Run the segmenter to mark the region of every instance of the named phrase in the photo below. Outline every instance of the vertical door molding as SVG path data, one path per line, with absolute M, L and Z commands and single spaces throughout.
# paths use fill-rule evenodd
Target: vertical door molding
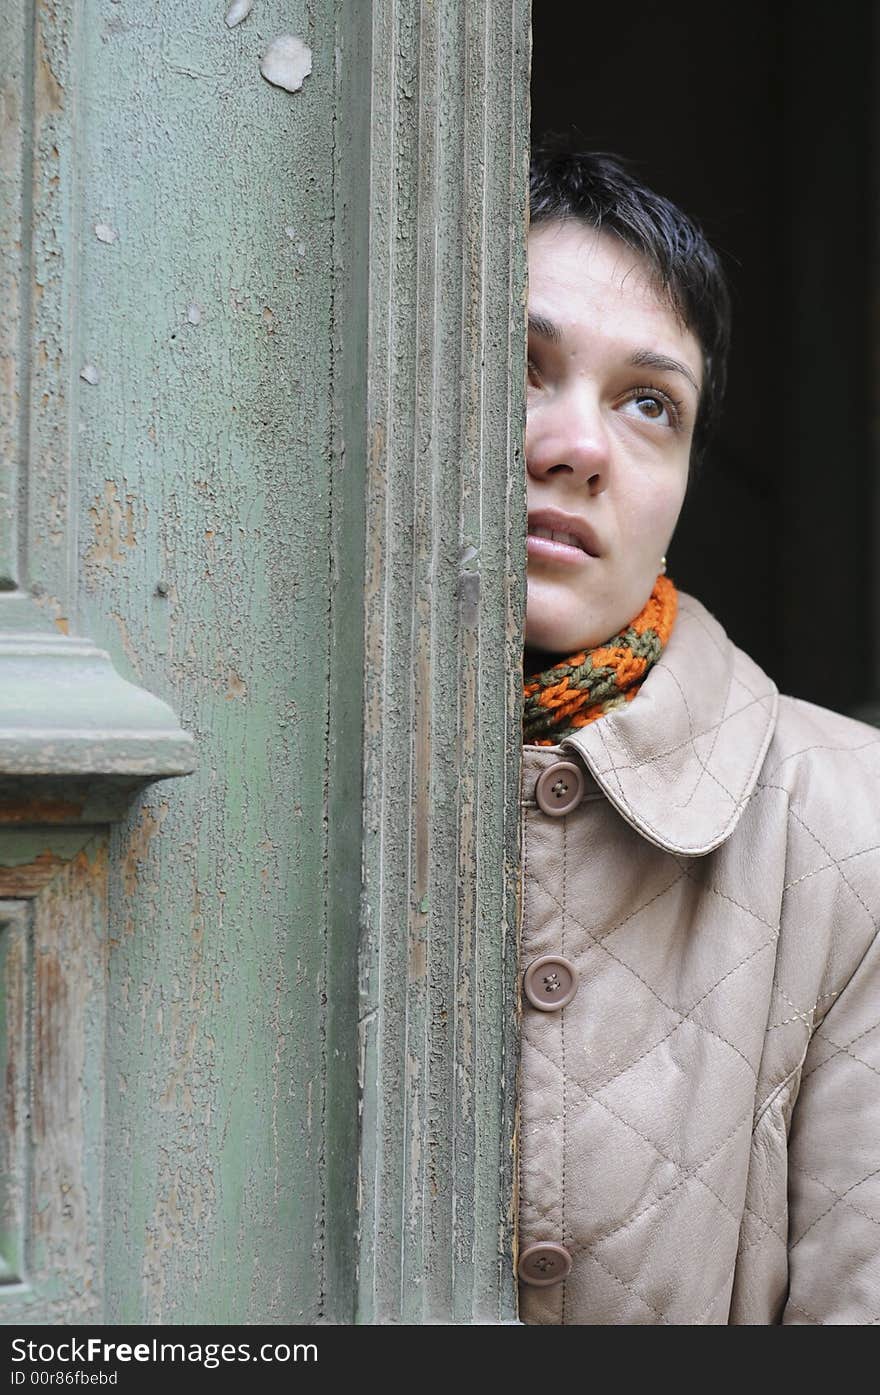
M 189 773 L 193 768 L 193 743 L 165 702 L 119 676 L 106 653 L 86 640 L 70 638 L 77 630 L 77 490 L 82 392 L 95 392 L 101 370 L 80 344 L 81 148 L 84 0 L 66 0 L 50 6 L 41 0 L 11 0 L 4 12 L 3 42 L 0 46 L 0 519 L 0 780 L 7 794 L 12 777 L 63 778 L 88 774 L 110 779 L 116 793 L 127 776 L 130 791 L 152 779 Z M 113 496 L 103 543 L 108 558 L 121 551 L 123 508 Z
M 522 623 L 524 614 L 525 477 L 522 444 L 524 412 L 525 240 L 530 39 L 528 0 L 374 1 L 372 6 L 367 389 L 363 892 L 359 1024 L 361 1111 L 357 1321 L 368 1322 L 515 1322 L 515 1092 L 518 1046 L 516 971 L 519 906 Z

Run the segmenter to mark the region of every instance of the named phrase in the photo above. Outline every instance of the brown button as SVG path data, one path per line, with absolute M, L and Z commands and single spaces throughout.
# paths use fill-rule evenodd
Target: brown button
M 561 761 L 555 763 L 542 772 L 536 783 L 535 794 L 536 801 L 544 813 L 553 816 L 562 816 L 571 811 L 579 802 L 584 789 L 585 782 L 581 768 L 572 761 Z
M 523 990 L 530 1003 L 540 1010 L 549 1012 L 564 1008 L 574 997 L 578 988 L 578 971 L 570 961 L 558 955 L 546 955 L 538 958 L 528 965 L 523 975 Z
M 525 1283 L 540 1286 L 547 1286 L 561 1282 L 566 1278 L 572 1267 L 572 1257 L 563 1245 L 552 1242 L 541 1242 L 527 1246 L 520 1254 L 518 1265 L 518 1277 Z

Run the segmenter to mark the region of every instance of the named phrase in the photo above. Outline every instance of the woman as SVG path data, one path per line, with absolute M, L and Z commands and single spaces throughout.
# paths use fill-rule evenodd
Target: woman
M 719 262 L 693 223 L 606 156 L 544 154 L 532 165 L 527 456 L 529 514 L 523 793 L 522 1055 L 520 1084 L 519 1257 L 521 1316 L 526 1323 L 651 1324 L 872 1323 L 880 1318 L 880 731 L 808 703 L 785 697 L 697 600 L 677 591 L 664 568 L 692 465 L 714 423 L 724 379 L 729 305 Z

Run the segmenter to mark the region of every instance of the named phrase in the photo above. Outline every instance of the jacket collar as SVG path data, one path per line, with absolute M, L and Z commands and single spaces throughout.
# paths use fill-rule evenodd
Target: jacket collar
M 561 748 L 578 753 L 607 797 L 630 824 L 648 840 L 669 852 L 698 856 L 716 849 L 732 832 L 754 788 L 775 728 L 779 693 L 774 682 L 729 639 L 721 625 L 696 599 L 680 591 L 678 613 L 666 648 L 645 679 L 636 699 L 560 741 Z

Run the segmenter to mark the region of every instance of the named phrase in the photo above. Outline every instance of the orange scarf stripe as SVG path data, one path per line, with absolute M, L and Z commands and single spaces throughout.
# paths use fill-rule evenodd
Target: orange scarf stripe
M 677 611 L 677 594 L 674 584 L 668 576 L 662 575 L 656 579 L 654 590 L 645 607 L 631 623 L 631 627 L 640 635 L 651 629 L 655 631 L 664 647 L 668 641 Z
M 651 595 L 643 608 L 624 630 L 593 650 L 580 650 L 560 660 L 542 673 L 529 675 L 524 682 L 524 741 L 529 745 L 556 746 L 563 737 L 595 721 L 636 696 L 645 677 L 667 643 L 676 618 L 678 599 L 676 588 L 669 577 L 657 576 Z

